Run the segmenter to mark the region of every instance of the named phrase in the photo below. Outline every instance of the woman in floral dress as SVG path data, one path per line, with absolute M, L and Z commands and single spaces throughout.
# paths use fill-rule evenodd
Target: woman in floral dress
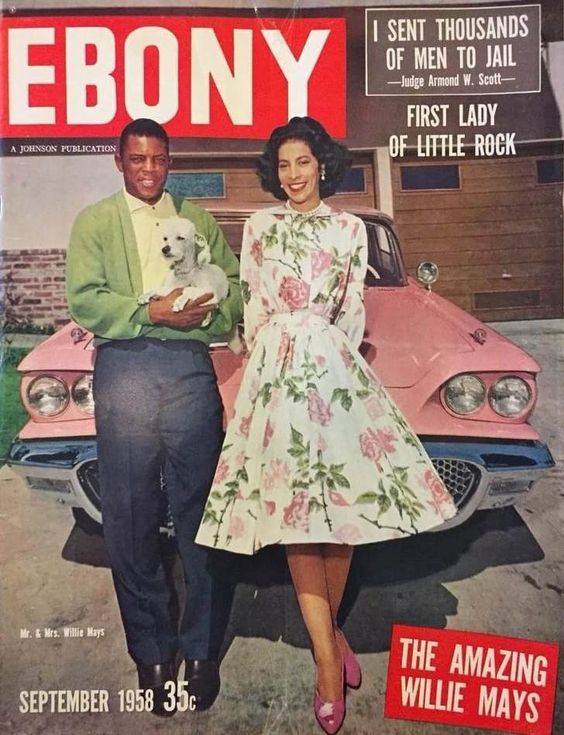
M 196 542 L 248 555 L 269 544 L 284 544 L 300 607 L 313 647 L 316 669 L 315 713 L 325 732 L 336 732 L 344 717 L 343 685 L 360 685 L 360 668 L 336 622 L 354 545 L 407 536 L 436 526 L 455 513 L 454 504 L 415 434 L 358 351 L 364 332 L 363 286 L 367 265 L 367 233 L 360 218 L 327 205 L 320 198 L 334 193 L 349 164 L 346 148 L 332 140 L 317 120 L 295 117 L 286 125 L 273 131 L 257 169 L 263 187 L 284 203 L 253 214 L 245 225 L 241 254 L 241 276 L 248 361 Z

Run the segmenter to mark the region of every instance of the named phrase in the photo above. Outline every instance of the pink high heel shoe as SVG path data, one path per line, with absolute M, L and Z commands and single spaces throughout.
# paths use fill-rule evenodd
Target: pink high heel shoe
M 341 727 L 345 718 L 346 711 L 345 702 L 345 666 L 343 658 L 342 660 L 341 679 L 342 695 L 340 699 L 334 702 L 328 702 L 323 700 L 320 696 L 316 685 L 314 700 L 314 714 L 319 724 L 327 735 L 335 735 Z
M 343 657 L 345 677 L 345 681 L 346 685 L 357 690 L 360 686 L 362 681 L 362 672 L 358 660 L 351 649 L 343 633 L 340 629 L 336 629 L 336 637 Z

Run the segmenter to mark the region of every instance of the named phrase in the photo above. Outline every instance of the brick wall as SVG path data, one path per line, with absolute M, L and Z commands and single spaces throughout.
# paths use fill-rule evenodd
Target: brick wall
M 65 249 L 22 249 L 0 252 L 0 318 L 3 311 L 9 309 L 13 317 L 22 322 L 28 321 L 41 326 L 53 325 L 58 326 L 68 321 L 69 317 L 66 301 L 64 271 Z

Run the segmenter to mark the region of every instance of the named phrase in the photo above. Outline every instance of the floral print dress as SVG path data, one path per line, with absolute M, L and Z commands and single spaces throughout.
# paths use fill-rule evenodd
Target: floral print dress
M 245 337 L 250 353 L 196 542 L 249 555 L 266 545 L 316 542 L 362 544 L 410 535 L 436 526 L 455 514 L 455 506 L 418 439 L 358 351 L 364 331 L 363 287 L 367 264 L 367 237 L 364 223 L 357 217 L 322 204 L 314 213 L 299 214 L 282 205 L 257 212 L 245 224 L 241 255 L 241 277 L 244 305 Z

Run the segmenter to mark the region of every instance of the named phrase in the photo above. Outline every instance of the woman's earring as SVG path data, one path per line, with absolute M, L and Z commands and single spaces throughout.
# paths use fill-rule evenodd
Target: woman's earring
M 321 170 L 320 177 L 321 181 L 325 181 L 326 176 L 325 175 L 325 165 L 322 165 Z

